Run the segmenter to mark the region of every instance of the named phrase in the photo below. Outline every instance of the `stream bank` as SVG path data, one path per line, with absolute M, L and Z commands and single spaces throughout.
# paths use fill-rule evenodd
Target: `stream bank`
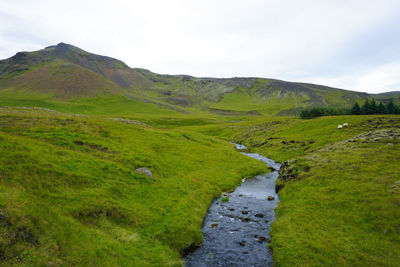
M 239 152 L 245 155 L 263 161 L 271 169 L 270 173 L 255 176 L 242 182 L 232 193 L 223 193 L 222 196 L 214 200 L 209 209 L 203 222 L 202 229 L 204 240 L 200 247 L 185 257 L 185 267 L 216 266 L 273 266 L 271 250 L 267 246 L 270 240 L 269 232 L 275 216 L 274 209 L 279 201 L 279 197 L 275 191 L 275 182 L 279 175 L 278 171 L 281 165 L 270 159 L 255 153 L 249 153 Z M 235 144 L 238 150 L 246 149 L 244 145 Z

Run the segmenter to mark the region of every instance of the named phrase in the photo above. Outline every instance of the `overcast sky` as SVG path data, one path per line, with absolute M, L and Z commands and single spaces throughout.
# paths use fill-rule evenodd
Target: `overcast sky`
M 400 0 L 266 0 L 262 1 L 254 0 L 181 0 L 157 1 L 151 0 L 131 1 L 125 0 L 95 1 L 0 0 L 0 59 L 8 58 L 20 51 L 32 51 L 62 42 L 72 44 L 87 51 L 120 59 L 132 67 L 146 68 L 158 73 L 179 74 L 219 77 L 252 76 L 317 83 L 342 88 L 373 93 L 400 90 Z

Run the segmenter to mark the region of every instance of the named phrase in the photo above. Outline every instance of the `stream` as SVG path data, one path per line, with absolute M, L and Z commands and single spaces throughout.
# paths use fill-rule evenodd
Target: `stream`
M 278 171 L 281 165 L 270 159 L 255 153 L 249 153 L 239 152 L 245 155 L 263 161 L 271 169 L 271 173 L 258 175 L 246 180 L 231 193 L 225 193 L 220 197 L 214 200 L 209 208 L 202 225 L 202 229 L 204 240 L 200 247 L 185 257 L 185 267 L 218 266 L 273 266 L 271 250 L 266 246 L 270 240 L 269 233 L 271 229 L 271 225 L 274 219 L 274 209 L 279 201 L 279 197 L 275 192 L 275 182 L 278 177 Z M 238 150 L 246 149 L 244 145 L 235 144 Z M 229 201 L 223 201 L 229 198 Z

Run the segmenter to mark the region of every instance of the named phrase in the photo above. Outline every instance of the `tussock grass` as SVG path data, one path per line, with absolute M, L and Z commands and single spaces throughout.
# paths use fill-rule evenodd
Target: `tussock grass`
M 105 99 L 87 103 L 98 107 L 84 116 L 75 115 L 84 100 L 78 99 L 77 104 L 65 105 L 53 102 L 55 111 L 25 108 L 0 108 L 0 257 L 3 263 L 10 265 L 51 265 L 182 266 L 181 253 L 185 247 L 202 242 L 201 222 L 212 199 L 223 191 L 233 189 L 244 177 L 265 171 L 264 164 L 241 155 L 226 141 L 230 140 L 247 145 L 249 149 L 281 162 L 289 160 L 290 174 L 286 180 L 279 180 L 281 200 L 277 209 L 277 220 L 273 223 L 271 248 L 276 266 L 306 265 L 376 265 L 397 266 L 399 261 L 399 189 L 399 142 L 373 135 L 377 132 L 400 129 L 400 116 L 342 116 L 322 117 L 305 121 L 291 117 L 245 116 L 229 116 L 209 115 L 191 110 L 191 114 L 175 113 L 156 106 L 146 106 L 142 113 L 120 107 L 107 106 Z M 140 167 L 147 167 L 154 173 L 152 179 L 134 171 Z M 336 125 L 348 122 L 349 127 L 339 130 Z M 366 140 L 360 138 L 367 135 L 373 136 Z M 47 101 L 42 107 L 50 108 Z M 68 111 L 69 115 L 58 111 Z
M 4 108 L 0 111 L 0 258 L 5 265 L 44 265 L 161 266 L 181 266 L 180 252 L 192 243 L 199 244 L 202 240 L 201 223 L 210 203 L 221 191 L 233 189 L 245 177 L 265 171 L 265 166 L 236 152 L 230 143 L 187 130 L 181 127 L 162 129 L 152 126 L 126 123 L 103 117 L 80 117 L 47 111 Z M 134 171 L 139 167 L 148 167 L 155 177 L 149 178 Z
M 357 266 L 366 265 L 389 266 L 398 266 L 400 262 L 400 225 L 398 221 L 400 214 L 400 197 L 396 187 L 399 182 L 400 166 L 400 141 L 382 140 L 378 143 L 373 142 L 361 143 L 356 142 L 336 144 L 325 149 L 318 150 L 305 157 L 298 158 L 291 168 L 295 168 L 300 164 L 306 164 L 310 167 L 307 172 L 299 171 L 295 181 L 287 182 L 280 192 L 281 201 L 277 210 L 277 221 L 273 224 L 272 235 L 272 244 L 274 251 L 274 258 L 277 264 L 282 266 L 307 265 L 319 266 L 324 265 L 334 265 Z
M 400 183 L 399 179 L 400 175 L 400 117 L 393 115 L 375 115 L 371 116 L 342 116 L 322 117 L 306 121 L 292 118 L 263 118 L 257 121 L 245 121 L 235 124 L 228 124 L 223 128 L 214 125 L 210 125 L 197 130 L 215 136 L 229 136 L 233 140 L 247 145 L 249 149 L 282 162 L 288 160 L 288 166 L 281 174 L 282 179 L 277 181 L 280 191 L 280 200 L 276 213 L 277 218 L 272 227 L 272 242 L 270 246 L 273 251 L 274 263 L 278 266 L 335 266 L 339 265 L 352 266 L 374 265 L 383 266 L 398 266 L 400 262 L 400 225 L 398 221 L 400 214 Z M 345 122 L 349 123 L 349 127 L 338 130 L 337 125 Z

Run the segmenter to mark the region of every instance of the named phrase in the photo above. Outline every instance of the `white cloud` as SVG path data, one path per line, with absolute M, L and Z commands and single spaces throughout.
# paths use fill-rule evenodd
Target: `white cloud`
M 290 80 L 317 81 L 330 85 L 339 84 L 342 88 L 372 90 L 371 82 L 389 80 L 382 78 L 365 78 L 367 74 L 373 77 L 376 70 L 393 71 L 382 67 L 400 58 L 386 58 L 400 53 L 396 53 L 400 43 L 394 36 L 400 36 L 397 24 L 400 13 L 400 2 L 396 0 L 327 0 L 323 1 L 299 0 L 251 0 L 247 1 L 229 0 L 211 0 L 131 1 L 125 0 L 103 1 L 83 1 L 71 0 L 67 2 L 44 0 L 33 1 L 15 0 L 2 3 L 0 7 L 0 58 L 6 58 L 21 50 L 34 50 L 63 41 L 77 46 L 94 53 L 103 54 L 123 60 L 132 67 L 144 67 L 160 73 L 183 73 L 199 76 L 229 77 L 234 76 L 260 76 Z M 390 85 L 386 82 L 379 86 L 380 90 L 391 90 L 400 79 L 385 73 L 393 79 Z M 375 39 L 387 39 L 387 53 L 379 53 L 380 45 Z M 385 28 L 393 29 L 383 35 Z
M 347 88 L 352 90 L 361 92 L 378 93 L 392 91 L 400 91 L 400 81 L 399 77 L 400 71 L 400 61 L 396 61 L 398 62 L 394 62 L 373 67 L 365 71 L 360 71 L 356 73 L 351 73 L 333 78 L 329 77 L 308 77 L 306 81 L 318 84 L 323 84 L 339 88 Z
M 359 91 L 375 92 L 396 91 L 394 90 L 400 91 L 400 82 L 399 78 L 400 74 L 400 62 L 395 62 L 397 63 L 392 63 L 379 66 L 377 68 L 367 72 L 360 76 L 355 79 L 355 84 L 353 88 Z

